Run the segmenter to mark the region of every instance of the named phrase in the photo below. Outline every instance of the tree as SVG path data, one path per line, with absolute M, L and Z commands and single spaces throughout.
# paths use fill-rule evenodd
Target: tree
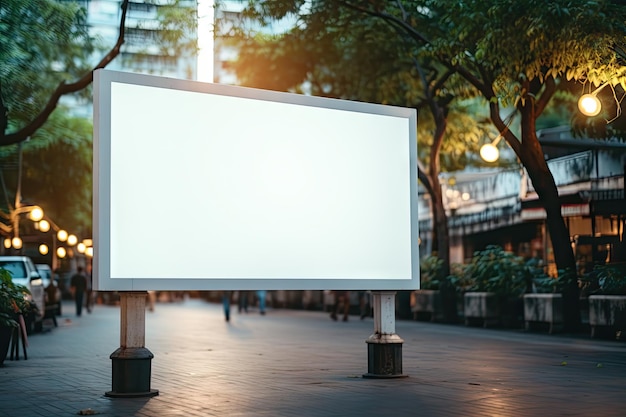
M 620 54 L 626 33 L 626 7 L 619 2 L 610 0 L 574 2 L 562 0 L 547 3 L 538 0 L 452 1 L 413 1 L 413 9 L 405 9 L 410 17 L 399 18 L 387 12 L 385 2 L 373 1 L 365 7 L 346 1 L 344 5 L 378 17 L 409 34 L 417 42 L 430 50 L 431 56 L 464 77 L 489 103 L 491 120 L 525 167 L 547 215 L 547 225 L 550 235 L 556 263 L 561 274 L 571 274 L 565 292 L 565 327 L 576 330 L 580 322 L 575 260 L 554 179 L 545 161 L 536 132 L 537 121 L 562 83 L 573 80 L 594 87 L 604 84 L 626 86 L 625 68 Z M 521 131 L 515 134 L 501 118 L 501 104 L 513 103 L 521 119 Z
M 0 4 L 0 94 L 0 146 L 15 144 L 24 141 L 35 133 L 46 121 L 55 108 L 61 96 L 83 90 L 93 81 L 93 70 L 106 67 L 119 53 L 124 40 L 126 13 L 129 0 L 124 0 L 121 5 L 122 11 L 118 41 L 95 66 L 88 68 L 88 59 L 95 47 L 94 40 L 90 38 L 85 24 L 86 12 L 78 3 L 49 0 L 3 0 Z M 66 81 L 79 78 L 72 82 Z
M 26 142 L 23 147 L 24 165 L 22 193 L 30 202 L 42 205 L 50 216 L 61 225 L 91 234 L 91 122 L 62 115 L 66 109 L 56 108 L 60 98 L 67 94 L 90 94 L 88 87 L 93 80 L 93 70 L 105 67 L 118 56 L 125 41 L 125 25 L 129 1 L 122 0 L 119 30 L 116 43 L 107 50 L 98 44 L 88 31 L 85 10 L 78 1 L 38 0 L 3 0 L 0 4 L 0 129 L 0 160 L 10 161 L 15 144 Z M 154 41 L 160 45 L 162 55 L 193 56 L 196 51 L 195 26 L 197 22 L 196 9 L 178 0 L 158 3 L 157 12 L 158 30 L 154 31 Z M 15 172 L 8 172 L 6 185 L 15 180 Z M 99 62 L 93 64 L 92 59 L 102 55 Z M 5 188 L 5 196 L 11 193 Z M 6 209 L 12 210 L 9 202 Z
M 468 98 L 467 89 L 455 95 L 460 79 L 453 72 L 433 59 L 420 59 L 419 46 L 408 36 L 389 26 L 385 21 L 360 12 L 340 7 L 337 2 L 311 2 L 311 9 L 301 12 L 301 1 L 256 3 L 244 12 L 244 21 L 239 24 L 240 30 L 231 41 L 239 46 L 238 60 L 232 65 L 241 84 L 261 88 L 297 92 L 306 92 L 316 95 L 418 108 L 420 122 L 418 126 L 419 178 L 431 197 L 435 235 L 435 250 L 443 261 L 444 276 L 449 273 L 449 253 L 448 228 L 439 176 L 441 169 L 459 169 L 472 162 L 467 156 L 477 151 L 484 130 L 480 122 L 466 115 L 462 104 L 455 98 Z M 262 23 L 284 17 L 289 13 L 298 14 L 298 24 L 287 33 L 270 35 L 247 30 L 247 19 Z
M 45 209 L 45 213 L 61 227 L 84 236 L 91 236 L 92 198 L 92 123 L 85 119 L 66 116 L 64 109 L 57 109 L 51 116 L 46 124 L 21 146 L 24 155 L 22 171 L 21 192 L 28 203 L 39 205 Z M 17 159 L 20 145 L 16 145 L 0 147 L 0 165 L 3 169 L 1 173 L 4 184 L 17 184 L 18 166 Z M 11 190 L 4 188 L 0 202 L 3 211 L 9 212 L 15 197 Z
M 626 8 L 616 1 L 607 0 L 576 2 L 560 0 L 547 3 L 539 0 L 506 0 L 484 1 L 430 0 L 396 1 L 372 0 L 366 3 L 349 0 L 320 0 L 307 3 L 306 10 L 302 0 L 264 2 L 248 15 L 265 19 L 269 16 L 279 18 L 290 13 L 299 14 L 305 25 L 315 13 L 341 13 L 342 9 L 354 11 L 386 21 L 399 37 L 412 39 L 412 50 L 420 50 L 420 59 L 428 58 L 436 61 L 452 72 L 463 77 L 488 103 L 491 122 L 513 150 L 526 169 L 547 214 L 547 223 L 557 266 L 561 274 L 575 271 L 575 261 L 553 176 L 547 166 L 536 133 L 537 121 L 549 104 L 558 89 L 571 82 L 578 82 L 591 88 L 607 82 L 612 86 L 625 86 L 623 59 Z M 567 329 L 576 329 L 580 322 L 577 281 L 572 273 L 565 295 Z M 501 114 L 501 107 L 513 104 L 521 121 L 519 132 L 514 132 Z

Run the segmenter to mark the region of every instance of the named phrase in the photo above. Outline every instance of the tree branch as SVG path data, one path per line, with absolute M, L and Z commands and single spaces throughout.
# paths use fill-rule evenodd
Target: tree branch
M 65 81 L 61 81 L 49 99 L 46 105 L 40 113 L 27 125 L 21 129 L 11 134 L 4 134 L 4 129 L 0 138 L 0 146 L 5 146 L 18 143 L 24 141 L 38 130 L 47 120 L 58 104 L 59 99 L 64 95 L 82 90 L 92 83 L 93 79 L 93 73 L 96 69 L 105 68 L 113 59 L 119 55 L 121 47 L 124 42 L 125 30 L 125 23 L 129 0 L 124 0 L 121 5 L 122 13 L 120 21 L 120 28 L 117 42 L 109 52 L 95 67 L 74 83 L 66 84 Z
M 405 21 L 385 12 L 374 10 L 354 4 L 348 1 L 343 1 L 339 3 L 342 4 L 346 7 L 372 16 L 381 18 L 389 23 L 402 28 L 406 33 L 417 41 L 426 44 L 432 43 L 423 35 Z M 403 15 L 405 15 L 404 9 L 403 11 Z
M 556 90 L 556 85 L 555 80 L 551 77 L 546 77 L 544 85 L 545 87 L 539 98 L 535 103 L 535 117 L 539 117 L 553 96 Z

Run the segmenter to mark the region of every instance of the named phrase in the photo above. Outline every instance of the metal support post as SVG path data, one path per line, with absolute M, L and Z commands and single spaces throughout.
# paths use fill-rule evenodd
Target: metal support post
M 409 376 L 402 373 L 402 345 L 404 341 L 395 332 L 395 291 L 372 291 L 372 303 L 374 315 L 374 333 L 365 341 L 368 345 L 368 372 L 362 376 L 368 378 L 397 378 Z
M 145 346 L 145 311 L 147 292 L 120 292 L 120 299 L 121 314 L 120 347 L 109 356 L 112 361 L 112 390 L 104 394 L 109 397 L 150 397 L 158 395 L 158 390 L 150 390 L 151 368 L 151 362 L 153 355 Z

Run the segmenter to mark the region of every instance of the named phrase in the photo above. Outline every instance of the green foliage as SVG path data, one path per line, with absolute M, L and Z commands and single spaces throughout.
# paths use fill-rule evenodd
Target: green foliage
M 473 280 L 471 278 L 467 273 L 467 266 L 463 264 L 459 263 L 452 263 L 450 266 L 450 274 L 441 282 L 440 287 L 444 287 L 453 288 L 456 292 L 461 293 L 469 290 L 473 284 Z
M 16 315 L 20 313 L 26 314 L 31 310 L 31 306 L 29 302 L 25 297 L 26 294 L 30 294 L 29 290 L 24 286 L 13 283 L 10 272 L 4 268 L 0 268 L 0 326 L 19 326 L 15 319 Z
M 1 133 L 7 128 L 12 131 L 17 130 L 30 122 L 42 109 L 54 90 L 61 81 L 73 81 L 87 71 L 89 58 L 96 48 L 96 41 L 89 36 L 86 21 L 86 11 L 76 2 L 49 0 L 1 0 L 0 5 L 0 72 L 1 97 L 7 109 L 8 126 L 0 125 Z
M 443 278 L 443 265 L 444 261 L 436 256 L 432 255 L 429 255 L 420 260 L 420 288 L 430 290 L 438 290 Z
M 471 262 L 465 266 L 465 273 L 471 281 L 468 291 L 485 292 L 492 292 L 499 295 L 510 296 L 519 296 L 524 293 L 527 287 L 527 279 L 523 259 L 509 252 L 504 251 L 502 247 L 495 245 L 488 245 L 485 250 L 475 252 Z
M 92 124 L 89 120 L 67 116 L 62 108 L 57 108 L 48 121 L 30 140 L 23 144 L 23 161 L 22 196 L 25 202 L 41 206 L 49 217 L 62 227 L 85 236 L 91 235 L 92 210 Z M 7 212 L 6 202 L 14 202 L 14 193 L 8 190 L 16 190 L 18 170 L 17 160 L 18 156 L 17 145 L 0 148 L 0 165 L 5 187 L 0 198 L 0 207 Z
M 593 270 L 584 278 L 584 283 L 589 294 L 618 295 L 626 295 L 626 263 L 616 263 L 614 264 L 596 265 Z
M 483 143 L 490 122 L 485 117 L 476 117 L 469 109 L 476 102 L 462 101 L 477 95 L 458 75 L 449 75 L 446 67 L 437 61 L 423 55 L 422 46 L 410 36 L 379 17 L 348 7 L 340 2 L 325 0 L 310 2 L 310 8 L 303 8 L 304 2 L 297 0 L 284 0 L 268 2 L 250 2 L 243 19 L 235 24 L 235 29 L 228 32 L 220 41 L 236 45 L 239 49 L 238 60 L 231 65 L 242 85 L 282 91 L 305 92 L 314 95 L 394 105 L 419 109 L 418 148 L 420 160 L 427 166 L 437 124 L 431 113 L 430 99 L 445 108 L 447 126 L 438 161 L 444 171 L 459 170 L 476 161 L 478 150 Z M 411 14 L 416 12 L 413 2 L 379 2 L 377 6 L 398 19 L 405 18 L 409 24 L 418 23 Z M 271 25 L 285 16 L 291 16 L 297 24 L 282 34 L 267 34 L 249 22 L 255 22 L 263 27 Z M 445 81 L 429 97 L 424 90 L 424 82 L 434 86 L 441 80 Z M 217 23 L 226 27 L 226 22 Z
M 547 275 L 542 267 L 535 264 L 536 259 L 530 259 L 525 265 L 527 276 L 527 281 L 532 283 L 532 292 L 541 293 L 563 293 L 572 279 L 577 279 L 576 274 L 563 271 L 559 271 L 558 276 L 554 277 Z
M 432 43 L 432 52 L 451 57 L 453 62 L 471 68 L 479 66 L 490 73 L 502 96 L 513 100 L 518 93 L 517 84 L 522 79 L 543 83 L 549 77 L 599 84 L 607 81 L 626 87 L 626 70 L 621 59 L 615 51 L 622 48 L 626 31 L 626 10 L 620 2 L 605 0 L 582 1 L 558 0 L 546 3 L 540 0 L 496 0 L 487 2 L 478 0 L 460 2 L 451 0 L 430 0 L 421 3 L 430 10 L 426 20 L 431 24 L 431 33 L 437 34 Z

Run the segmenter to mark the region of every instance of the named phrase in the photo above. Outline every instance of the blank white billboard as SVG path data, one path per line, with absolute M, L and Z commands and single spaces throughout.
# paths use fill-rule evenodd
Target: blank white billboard
M 94 280 L 97 290 L 320 289 L 411 289 L 419 287 L 417 200 L 416 110 L 411 109 L 102 70 L 94 74 Z

